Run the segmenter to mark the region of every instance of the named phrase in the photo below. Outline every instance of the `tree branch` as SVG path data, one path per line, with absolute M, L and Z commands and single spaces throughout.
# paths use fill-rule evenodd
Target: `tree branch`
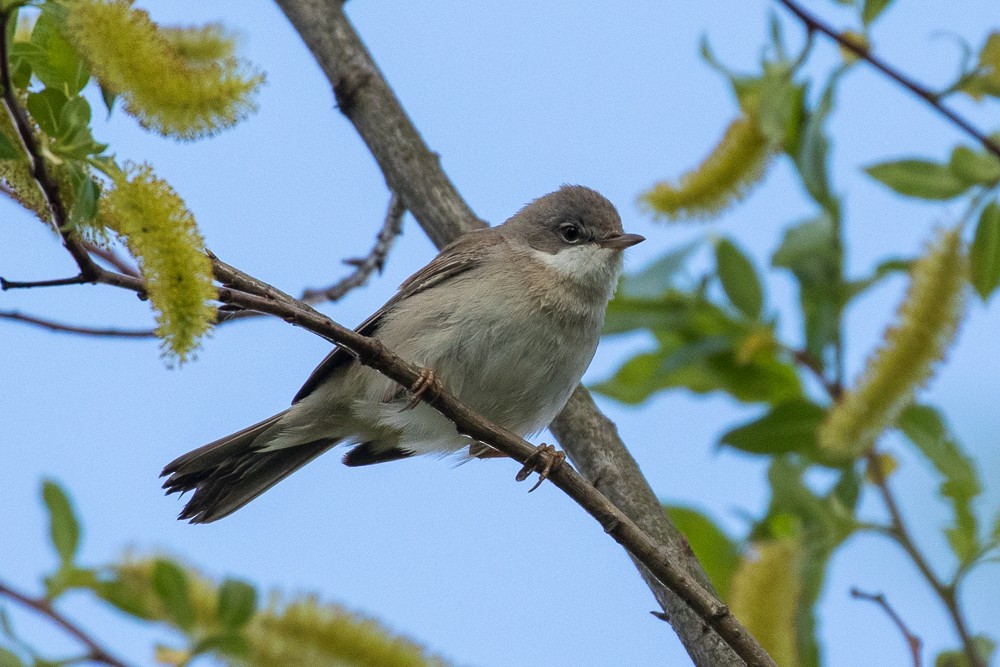
M 637 525 L 568 464 L 554 470 L 549 479 L 585 510 L 654 577 L 669 589 L 693 611 L 704 625 L 713 629 L 747 665 L 775 665 L 767 653 L 714 595 L 687 573 Z M 350 351 L 363 364 L 371 367 L 405 387 L 412 387 L 421 377 L 421 369 L 387 350 L 378 340 L 366 337 L 339 325 L 317 311 L 273 287 L 214 258 L 217 276 L 230 287 L 221 287 L 218 298 L 226 303 L 271 314 L 326 338 Z M 446 391 L 422 399 L 453 422 L 459 432 L 489 445 L 523 464 L 534 451 L 534 447 L 511 432 L 484 419 Z
M 970 667 L 987 667 L 977 649 L 958 604 L 956 586 L 943 583 L 934 572 L 914 541 L 904 521 L 895 498 L 888 484 L 876 451 L 873 447 L 866 454 L 870 475 L 882 498 L 890 517 L 890 524 L 886 533 L 900 545 L 942 602 L 948 613 L 958 634 L 969 663 Z
M 88 651 L 87 660 L 104 664 L 110 667 L 128 667 L 128 665 L 112 655 L 93 639 L 86 632 L 55 609 L 49 601 L 43 598 L 33 598 L 17 591 L 0 582 L 0 596 L 6 597 L 15 601 L 22 605 L 31 609 L 44 616 L 78 640 Z
M 837 42 L 839 46 L 867 62 L 876 69 L 924 101 L 952 123 L 978 142 L 991 153 L 1000 158 L 1000 145 L 973 126 L 969 121 L 942 103 L 939 96 L 926 88 L 898 69 L 890 65 L 867 48 L 842 34 L 807 11 L 792 0 L 776 0 L 801 21 L 809 32 L 818 32 Z
M 16 130 L 30 164 L 32 175 L 39 187 L 49 207 L 53 226 L 60 235 L 64 245 L 76 262 L 80 270 L 79 282 L 96 282 L 95 278 L 100 270 L 81 243 L 72 235 L 67 226 L 68 220 L 65 208 L 59 194 L 59 188 L 49 171 L 38 145 L 32 126 L 24 111 L 19 105 L 11 80 L 7 28 L 11 15 L 5 11 L 0 11 L 0 85 L 3 89 L 2 96 L 3 104 Z
M 368 255 L 363 258 L 344 261 L 355 267 L 354 271 L 331 286 L 319 289 L 306 289 L 299 299 L 306 303 L 315 303 L 339 300 L 351 290 L 364 285 L 375 271 L 381 273 L 388 255 L 396 239 L 402 233 L 402 222 L 406 209 L 400 198 L 393 192 L 383 224 L 376 237 L 376 241 Z
M 121 256 L 113 250 L 101 247 L 93 243 L 84 241 L 83 244 L 88 253 L 101 259 L 121 273 L 137 277 L 140 275 L 138 268 L 127 259 Z
M 70 324 L 24 314 L 17 311 L 0 311 L 0 319 L 15 321 L 32 325 L 56 332 L 82 335 L 96 337 L 127 338 L 150 338 L 155 337 L 155 331 L 151 329 L 128 329 L 89 327 Z
M 914 667 L 921 667 L 921 651 L 922 643 L 919 637 L 911 633 L 902 619 L 889 603 L 883 593 L 874 594 L 868 593 L 852 587 L 850 594 L 853 598 L 872 602 L 881 607 L 903 636 L 910 650 Z
M 354 125 L 381 168 L 390 189 L 399 194 L 407 208 L 437 246 L 441 247 L 463 233 L 485 225 L 469 208 L 442 170 L 437 156 L 424 143 L 351 24 L 337 0 L 276 0 L 315 58 L 333 88 L 340 109 Z M 659 548 L 677 559 L 678 563 L 708 591 L 712 587 L 685 540 L 663 511 L 658 500 L 616 432 L 614 425 L 599 411 L 585 388 L 579 386 L 562 413 L 550 427 L 575 464 L 621 509 L 654 537 Z M 648 575 L 646 579 L 694 663 L 700 667 L 736 667 L 743 662 L 698 619 L 694 618 L 684 602 Z
M 550 480 L 598 521 L 604 530 L 697 614 L 707 627 L 713 628 L 745 663 L 753 667 L 774 667 L 773 661 L 753 637 L 715 596 L 670 559 L 653 540 L 569 465 L 562 465 L 551 473 Z M 227 305 L 274 315 L 319 335 L 349 351 L 359 362 L 376 370 L 405 387 L 413 387 L 423 376 L 422 369 L 404 360 L 385 348 L 380 341 L 361 335 L 334 322 L 311 307 L 272 286 L 229 265 L 209 253 L 215 278 L 223 284 L 218 291 L 218 300 Z M 460 433 L 487 444 L 523 464 L 537 451 L 534 447 L 521 438 L 481 417 L 444 390 L 421 398 L 452 421 Z M 93 281 L 132 290 L 141 295 L 146 293 L 142 278 L 108 271 L 95 264 L 84 247 L 67 234 L 62 234 L 67 249 L 81 251 L 89 265 L 81 261 L 81 273 L 89 271 Z M 50 616 L 96 651 L 101 650 L 74 627 L 56 614 L 47 601 L 33 600 L 4 588 L 0 591 Z M 65 228 L 65 210 L 54 189 L 51 202 L 54 222 L 61 231 Z M 12 115 L 24 119 L 23 112 L 8 88 L 4 94 L 8 110 Z M 5 38 L 0 40 L 0 59 L 3 63 L 4 81 L 9 85 L 6 44 Z M 40 174 L 45 175 L 45 159 L 39 152 L 31 152 L 30 157 Z M 33 140 L 25 141 L 26 151 L 39 151 Z M 121 663 L 109 662 L 116 667 L 123 667 Z M 106 663 L 105 654 L 99 653 Z

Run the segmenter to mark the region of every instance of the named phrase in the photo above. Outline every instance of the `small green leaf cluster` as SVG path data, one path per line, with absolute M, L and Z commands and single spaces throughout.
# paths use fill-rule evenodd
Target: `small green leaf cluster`
M 215 318 L 211 301 L 217 296 L 202 238 L 182 198 L 147 166 L 121 165 L 92 134 L 92 109 L 84 92 L 92 81 L 97 84 L 109 113 L 117 97 L 124 99 L 126 111 L 137 117 L 142 125 L 176 138 L 193 139 L 231 126 L 254 108 L 252 97 L 263 78 L 235 55 L 235 39 L 216 24 L 187 28 L 162 28 L 126 0 L 47 0 L 35 6 L 7 9 L 10 71 L 18 105 L 27 113 L 38 148 L 36 159 L 43 159 L 58 189 L 59 202 L 49 202 L 34 179 L 28 154 L 8 113 L 0 114 L 0 190 L 64 233 L 105 245 L 119 238 L 138 261 L 157 320 L 166 356 L 181 363 L 190 358 Z M 66 213 L 56 220 L 55 203 Z
M 675 219 L 714 217 L 767 175 L 762 165 L 786 159 L 815 208 L 812 214 L 789 223 L 770 256 L 770 271 L 791 276 L 798 293 L 796 313 L 780 313 L 767 300 L 769 279 L 733 237 L 712 237 L 710 244 L 695 242 L 670 252 L 636 273 L 624 276 L 607 315 L 605 336 L 640 333 L 651 343 L 593 389 L 619 401 L 635 405 L 666 389 L 722 393 L 737 401 L 761 406 L 757 417 L 723 431 L 718 445 L 769 461 L 770 506 L 763 516 L 751 518 L 746 536 L 734 540 L 695 510 L 669 508 L 720 593 L 781 665 L 820 665 L 814 610 L 832 554 L 855 532 L 870 529 L 892 536 L 890 529 L 859 521 L 855 512 L 862 493 L 896 472 L 896 456 L 876 449 L 885 433 L 893 431 L 942 477 L 939 493 L 953 514 L 943 532 L 956 561 L 950 574 L 939 577 L 940 585 L 954 592 L 972 568 L 998 559 L 1000 525 L 984 531 L 974 503 L 982 491 L 978 471 L 935 408 L 915 402 L 955 338 L 971 286 L 986 304 L 1000 285 L 1000 160 L 989 146 L 956 145 L 946 160 L 894 159 L 867 167 L 866 173 L 901 196 L 936 201 L 963 199 L 967 211 L 961 220 L 935 233 L 921 257 L 889 257 L 857 276 L 846 274 L 843 199 L 831 179 L 829 124 L 840 86 L 860 58 L 845 48 L 842 61 L 818 77 L 809 63 L 814 32 L 796 55 L 788 52 L 779 20 L 774 19 L 757 73 L 736 73 L 721 65 L 703 41 L 702 56 L 732 87 L 740 115 L 705 161 L 674 184 L 660 184 L 641 196 L 653 213 Z M 849 307 L 888 277 L 908 275 L 910 288 L 862 375 L 852 384 L 845 377 L 844 315 Z M 979 53 L 977 63 L 938 96 L 965 93 L 976 99 L 1000 96 L 1000 33 L 993 33 Z M 855 10 L 855 26 L 842 36 L 866 53 L 874 24 L 894 5 L 890 0 L 837 0 Z M 783 340 L 778 324 L 785 316 L 802 325 L 796 340 Z M 821 490 L 812 471 L 836 483 Z M 709 266 L 695 273 L 690 266 Z
M 140 624 L 172 629 L 171 639 L 152 648 L 150 658 L 159 664 L 185 667 L 201 656 L 210 656 L 219 664 L 243 667 L 301 665 L 337 667 L 445 667 L 446 662 L 427 653 L 421 646 L 394 634 L 374 620 L 306 595 L 284 600 L 276 594 L 263 606 L 255 585 L 231 577 L 215 583 L 177 559 L 163 556 L 145 558 L 125 557 L 122 561 L 101 567 L 84 567 L 78 563 L 81 527 L 69 497 L 57 483 L 46 480 L 42 487 L 42 496 L 49 515 L 50 537 L 59 562 L 56 570 L 45 578 L 45 605 L 56 608 L 60 598 L 68 589 L 85 592 Z M 19 639 L 14 627 L 0 607 L 0 667 L 43 667 L 79 662 L 79 656 L 59 658 L 43 654 Z

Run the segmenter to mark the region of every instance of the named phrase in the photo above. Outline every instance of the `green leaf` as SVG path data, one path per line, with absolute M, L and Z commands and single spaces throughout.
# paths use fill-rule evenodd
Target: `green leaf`
M 756 270 L 751 262 L 736 245 L 724 237 L 716 243 L 715 250 L 718 275 L 725 293 L 734 306 L 750 319 L 755 320 L 760 318 L 763 305 L 763 291 Z
M 934 667 L 970 667 L 970 663 L 964 650 L 960 649 L 941 652 L 935 659 Z M 980 657 L 982 664 L 989 664 L 996 646 L 994 641 L 984 635 L 976 635 L 971 638 L 973 648 Z
M 47 88 L 37 93 L 29 93 L 26 105 L 32 117 L 43 131 L 51 137 L 56 137 L 60 135 L 60 114 L 68 100 L 62 92 L 53 88 Z
M 882 163 L 867 167 L 865 171 L 871 176 L 889 187 L 896 192 L 908 196 L 933 200 L 943 200 L 950 199 L 959 195 L 969 188 L 969 184 L 954 174 L 948 166 L 920 159 L 907 159 L 898 161 Z
M 959 146 L 953 150 L 949 163 L 949 167 L 953 174 L 965 182 L 974 185 L 980 184 L 993 185 L 1000 179 L 1000 159 L 990 153 L 977 151 L 965 146 Z
M 839 251 L 832 213 L 826 211 L 817 218 L 801 223 L 787 230 L 781 244 L 772 258 L 772 266 L 790 269 L 799 283 L 799 297 L 803 315 L 804 332 L 807 351 L 822 364 L 826 363 L 829 352 L 837 340 L 842 299 L 840 287 Z
M 218 592 L 218 618 L 222 625 L 229 629 L 237 629 L 246 624 L 254 615 L 257 605 L 257 591 L 253 586 L 243 581 L 232 579 L 226 579 L 220 586 Z
M 658 301 L 643 302 L 641 311 L 633 310 L 627 317 L 617 312 L 613 326 L 622 325 L 627 318 L 630 325 L 649 325 L 659 344 L 658 350 L 641 354 L 626 362 L 610 379 L 597 385 L 594 389 L 626 403 L 637 403 L 664 389 L 683 387 L 698 393 L 725 391 L 738 400 L 749 402 L 781 402 L 801 397 L 802 391 L 797 371 L 773 350 L 762 350 L 748 357 L 741 353 L 753 326 L 733 319 L 723 309 L 705 300 L 702 295 L 671 292 Z
M 184 570 L 174 563 L 165 559 L 158 559 L 154 565 L 152 578 L 154 590 L 163 603 L 166 611 L 174 623 L 183 630 L 189 630 L 193 626 L 195 618 L 193 606 L 190 597 L 189 580 Z
M 594 386 L 594 390 L 626 403 L 633 404 L 642 402 L 658 391 L 673 388 L 685 388 L 696 393 L 722 391 L 743 402 L 781 402 L 801 397 L 801 388 L 797 374 L 793 368 L 771 356 L 741 364 L 729 340 L 710 338 L 702 342 L 668 347 L 658 352 L 641 354 L 628 361 L 609 379 Z
M 980 51 L 976 70 L 963 76 L 957 88 L 977 100 L 981 99 L 985 95 L 1000 96 L 1000 32 L 991 32 Z
M 96 217 L 98 200 L 100 195 L 100 187 L 86 171 L 80 170 L 80 175 L 73 179 L 73 189 L 74 195 L 73 204 L 69 216 L 69 224 L 76 227 L 87 225 Z
M 864 4 L 862 12 L 862 20 L 865 25 L 869 25 L 876 20 L 889 5 L 892 0 L 864 0 Z
M 103 102 L 107 111 L 108 117 L 112 114 L 115 102 L 118 96 L 118 94 L 100 85 L 100 90 Z
M 60 558 L 63 567 L 71 566 L 79 545 L 80 528 L 70 500 L 61 487 L 52 480 L 43 480 L 42 495 L 49 515 L 51 540 Z
M 702 241 L 698 239 L 668 252 L 637 273 L 623 276 L 618 289 L 616 297 L 629 298 L 657 298 L 675 286 L 676 278 L 684 268 L 693 252 L 701 245 Z
M 0 132 L 0 160 L 9 160 L 7 159 L 21 160 L 24 158 L 24 154 L 20 147 L 4 134 Z
M 706 515 L 692 508 L 673 505 L 664 505 L 665 510 L 672 521 L 688 541 L 697 559 L 722 599 L 727 601 L 733 574 L 739 565 L 740 551 L 736 543 L 731 539 Z
M 879 262 L 870 276 L 862 279 L 851 281 L 845 285 L 845 294 L 844 303 L 848 302 L 891 275 L 898 273 L 909 273 L 914 260 L 895 257 Z
M 782 145 L 789 137 L 798 133 L 802 120 L 805 87 L 794 83 L 791 78 L 787 66 L 767 64 L 765 68 L 765 75 L 761 81 L 759 102 L 754 115 L 762 132 L 774 146 Z
M 31 58 L 32 69 L 40 81 L 47 87 L 67 91 L 72 95 L 76 95 L 84 88 L 90 77 L 89 67 L 79 57 L 76 51 L 61 33 L 60 27 L 62 19 L 53 3 L 46 3 L 32 31 L 31 44 L 41 48 L 41 53 L 33 50 Z
M 0 667 L 22 667 L 24 664 L 16 654 L 9 650 L 1 646 L 0 647 Z
M 828 175 L 828 164 L 829 142 L 825 133 L 825 123 L 833 107 L 835 84 L 844 69 L 840 69 L 832 76 L 815 109 L 805 114 L 800 137 L 796 147 L 796 152 L 792 155 L 799 174 L 807 191 L 813 199 L 832 215 L 839 215 L 839 204 L 831 192 Z
M 985 303 L 988 299 L 1000 283 L 1000 206 L 994 199 L 982 210 L 970 252 L 970 276 L 972 284 Z
M 197 643 L 193 650 L 193 654 L 201 654 L 209 651 L 229 657 L 234 657 L 238 658 L 247 656 L 250 650 L 250 645 L 246 637 L 240 634 L 232 633 L 211 636 Z
M 949 500 L 954 510 L 954 524 L 945 531 L 952 550 L 962 564 L 969 564 L 980 552 L 977 521 L 972 511 L 972 501 L 982 490 L 976 469 L 972 461 L 962 450 L 959 444 L 951 435 L 943 419 L 937 410 L 929 406 L 911 405 L 902 412 L 898 421 L 899 427 L 943 478 L 939 491 L 941 495 Z
M 816 432 L 825 415 L 824 409 L 808 400 L 797 400 L 776 405 L 764 416 L 728 431 L 720 439 L 720 443 L 748 453 L 774 455 L 790 452 L 811 453 L 818 451 Z

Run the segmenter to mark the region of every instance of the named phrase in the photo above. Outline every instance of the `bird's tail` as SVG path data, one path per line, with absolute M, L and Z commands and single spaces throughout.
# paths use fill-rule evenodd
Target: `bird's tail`
M 338 439 L 326 438 L 278 449 L 267 450 L 255 440 L 274 426 L 286 415 L 285 411 L 259 423 L 203 446 L 179 457 L 167 465 L 161 474 L 167 478 L 163 486 L 169 493 L 195 492 L 178 517 L 194 523 L 209 523 L 231 514 L 304 465 L 337 444 Z

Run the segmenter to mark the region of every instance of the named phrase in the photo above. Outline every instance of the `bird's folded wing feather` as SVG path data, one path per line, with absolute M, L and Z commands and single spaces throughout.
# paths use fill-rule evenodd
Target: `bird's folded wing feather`
M 494 228 L 469 232 L 445 247 L 433 260 L 402 283 L 397 293 L 378 310 L 356 328 L 355 332 L 367 336 L 374 335 L 382 319 L 395 305 L 409 297 L 438 285 L 455 276 L 479 266 L 491 246 L 504 241 Z M 355 359 L 352 353 L 338 345 L 324 359 L 309 377 L 293 399 L 292 404 L 297 403 L 310 394 L 337 369 Z

